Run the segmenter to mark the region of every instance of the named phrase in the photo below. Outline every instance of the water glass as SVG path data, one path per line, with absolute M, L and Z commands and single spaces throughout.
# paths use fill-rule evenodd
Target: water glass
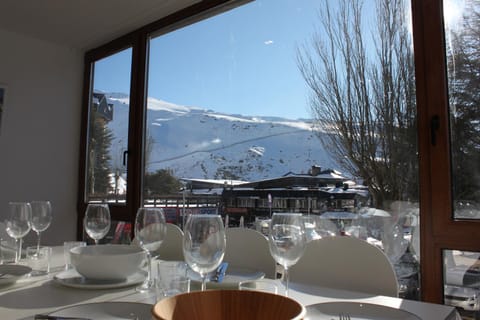
M 30 203 L 26 202 L 9 202 L 9 215 L 6 221 L 6 231 L 9 236 L 15 239 L 16 244 L 16 248 L 15 263 L 19 262 L 21 258 L 22 248 L 22 238 L 27 235 L 31 228 L 31 222 L 32 212 Z
M 269 247 L 271 255 L 277 263 L 283 267 L 284 271 L 285 291 L 285 295 L 288 296 L 289 280 L 288 268 L 297 263 L 304 253 L 306 243 L 305 228 L 302 216 L 301 214 L 293 213 L 274 213 L 271 222 L 269 230 Z
M 50 201 L 34 201 L 30 202 L 32 213 L 31 225 L 31 229 L 37 233 L 37 248 L 40 248 L 41 232 L 45 231 L 50 225 L 52 220 L 52 207 Z
M 192 270 L 200 274 L 202 281 L 201 291 L 206 291 L 206 275 L 210 272 L 216 270 L 223 260 L 226 246 L 226 239 L 224 225 L 221 216 L 208 214 L 191 214 L 187 219 L 184 230 L 183 247 L 184 259 Z
M 157 280 L 156 284 L 157 296 L 157 300 L 158 300 L 164 297 L 172 296 L 178 294 L 188 292 L 190 291 L 190 280 L 187 274 L 188 266 L 185 262 L 181 261 L 160 261 L 157 265 Z
M 30 275 L 33 276 L 39 276 L 48 274 L 50 271 L 50 262 L 52 254 L 52 248 L 45 246 L 37 247 L 39 246 L 31 246 L 26 248 L 26 257 L 28 265 L 32 268 Z
M 135 237 L 142 249 L 145 250 L 147 257 L 147 277 L 143 284 L 136 288 L 138 291 L 142 292 L 149 291 L 154 288 L 154 282 L 152 278 L 152 269 L 151 267 L 152 253 L 160 248 L 167 231 L 166 228 L 166 222 L 164 213 L 161 208 L 149 207 L 148 208 L 142 207 L 137 210 L 135 221 Z
M 89 237 L 95 241 L 95 244 L 98 244 L 100 240 L 104 238 L 110 229 L 111 221 L 110 213 L 109 209 L 108 204 L 100 204 L 88 204 L 85 215 L 84 220 L 84 228 Z
M 82 241 L 65 241 L 63 246 L 64 252 L 64 258 L 65 266 L 65 270 L 68 270 L 73 267 L 71 265 L 70 254 L 70 250 L 73 248 L 80 246 L 86 246 L 86 242 Z
M 0 264 L 4 264 L 11 263 L 15 261 L 16 251 L 16 247 L 15 243 L 13 239 L 7 238 L 6 239 L 0 238 Z

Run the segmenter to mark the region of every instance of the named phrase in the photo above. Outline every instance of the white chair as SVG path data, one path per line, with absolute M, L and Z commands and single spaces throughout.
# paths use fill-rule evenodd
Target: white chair
M 360 292 L 377 295 L 398 296 L 398 285 L 396 275 L 393 267 L 387 256 L 378 248 L 363 240 L 347 236 L 337 236 L 333 237 L 327 237 L 309 242 L 301 259 L 289 269 L 290 281 L 295 282 Z
M 254 229 L 244 228 L 237 228 L 235 227 L 226 229 L 226 249 L 223 261 L 228 262 L 229 266 L 256 270 L 264 272 L 267 278 L 276 279 L 275 262 L 270 253 L 268 241 L 264 235 Z
M 183 250 L 183 232 L 181 228 L 176 225 L 171 223 L 167 223 L 167 232 L 165 237 L 159 249 L 155 252 L 155 256 L 162 260 L 177 261 L 184 261 Z

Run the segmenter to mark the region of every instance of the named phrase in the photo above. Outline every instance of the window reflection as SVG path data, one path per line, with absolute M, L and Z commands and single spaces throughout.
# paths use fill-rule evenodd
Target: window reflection
M 450 305 L 457 307 L 462 316 L 469 317 L 473 316 L 476 320 L 480 315 L 480 253 L 476 252 L 461 251 L 455 250 L 444 250 L 443 254 L 444 258 L 444 303 Z
M 160 206 L 169 211 L 169 221 L 181 224 L 185 214 L 219 212 L 231 226 L 245 225 L 263 231 L 272 212 L 300 212 L 307 216 L 309 238 L 338 235 L 356 236 L 370 242 L 385 252 L 397 271 L 402 297 L 418 299 L 419 236 L 417 133 L 414 69 L 409 1 L 370 0 L 360 1 L 258 0 L 228 12 L 150 39 L 143 190 L 144 204 Z
M 455 210 L 454 215 L 456 219 L 480 219 L 480 92 L 480 32 L 480 2 L 475 0 L 445 0 L 444 6 L 446 49 L 448 76 L 451 145 L 454 206 Z
M 86 184 L 86 202 L 107 202 L 125 203 L 127 188 L 127 180 L 126 153 L 128 149 L 129 101 L 131 58 L 131 48 L 97 61 L 93 65 L 93 89 L 90 95 L 88 133 L 87 166 L 85 174 Z

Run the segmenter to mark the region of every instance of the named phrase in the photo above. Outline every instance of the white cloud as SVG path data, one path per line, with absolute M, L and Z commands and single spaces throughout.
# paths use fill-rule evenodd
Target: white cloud
M 272 40 L 268 40 L 263 43 L 266 45 L 270 45 L 274 43 L 274 41 Z

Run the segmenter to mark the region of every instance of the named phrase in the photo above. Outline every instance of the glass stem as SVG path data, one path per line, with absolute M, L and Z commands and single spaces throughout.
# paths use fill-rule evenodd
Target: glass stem
M 148 251 L 146 251 L 147 257 L 147 273 L 146 284 L 147 282 L 150 287 L 151 279 L 152 270 L 151 261 L 151 253 Z
M 15 239 L 16 245 L 17 246 L 16 249 L 15 259 L 15 263 L 18 263 L 20 261 L 21 257 L 22 242 L 22 238 L 18 239 Z
M 206 274 L 202 274 L 202 280 L 201 287 L 201 291 L 206 291 Z
M 40 238 L 41 232 L 38 231 L 37 234 L 37 255 L 39 254 L 40 250 L 40 242 L 41 236 Z
M 289 295 L 289 277 L 288 268 L 286 267 L 284 267 L 284 273 L 285 289 L 285 296 L 288 297 Z

